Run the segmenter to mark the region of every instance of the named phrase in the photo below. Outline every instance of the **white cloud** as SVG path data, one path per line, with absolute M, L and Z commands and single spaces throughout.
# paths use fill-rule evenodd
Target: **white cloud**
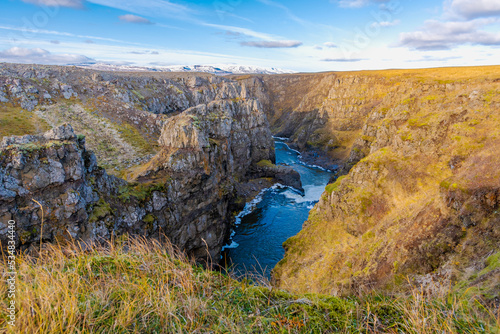
M 124 22 L 130 23 L 143 24 L 154 24 L 149 20 L 147 19 L 136 15 L 129 14 L 120 16 L 119 15 L 119 19 Z
M 33 36 L 29 35 L 37 34 L 52 35 L 59 36 L 74 37 L 86 39 L 92 39 L 110 42 L 122 43 L 129 44 L 133 44 L 138 45 L 138 43 L 132 43 L 118 40 L 109 38 L 97 37 L 98 36 L 80 35 L 71 33 L 63 32 L 48 30 L 40 29 L 20 28 L 16 27 L 0 26 L 0 29 L 19 32 L 21 36 L 20 37 L 28 38 Z
M 337 1 L 340 7 L 347 8 L 358 8 L 366 6 L 370 4 L 380 4 L 385 3 L 391 1 L 389 0 L 339 0 Z
M 40 6 L 61 7 L 65 7 L 76 8 L 78 9 L 83 8 L 83 0 L 21 0 L 24 2 L 34 4 Z
M 185 6 L 173 3 L 167 0 L 150 0 L 146 1 L 140 0 L 86 0 L 89 2 L 100 5 L 118 9 L 141 15 L 155 17 L 172 17 L 176 18 L 185 17 L 193 11 Z
M 258 38 L 264 40 L 271 41 L 276 39 L 280 37 L 268 34 L 259 32 L 250 29 L 232 26 L 230 26 L 200 22 L 200 24 L 204 26 L 211 27 L 223 30 L 230 31 L 230 32 L 243 34 L 251 37 Z
M 302 42 L 298 41 L 287 40 L 283 40 L 281 41 L 253 41 L 241 42 L 240 44 L 243 46 L 247 46 L 261 48 L 294 48 L 299 46 L 303 44 Z
M 356 58 L 324 58 L 326 59 L 321 59 L 321 61 L 326 62 L 341 62 L 345 63 L 358 62 L 365 60 L 367 60 L 368 59 Z
M 466 22 L 457 22 L 453 21 L 447 22 L 443 22 L 435 20 L 430 20 L 426 21 L 422 29 L 414 32 L 404 33 L 400 34 L 399 46 L 405 46 L 413 49 L 422 50 L 440 50 L 451 49 L 463 44 L 491 46 L 496 45 L 500 45 L 500 33 L 484 31 L 479 29 L 495 21 L 491 19 L 478 19 Z
M 84 63 L 93 63 L 94 60 L 83 55 L 71 54 L 53 54 L 46 50 L 39 48 L 33 48 L 31 49 L 18 47 L 14 47 L 0 52 L 0 62 L 25 63 L 50 64 L 55 65 L 64 65 Z
M 463 57 L 459 56 L 455 56 L 439 57 L 427 56 L 429 55 L 425 56 L 419 59 L 409 60 L 407 61 L 412 62 L 441 62 L 453 60 L 458 59 L 462 59 Z
M 297 16 L 287 7 L 277 2 L 269 0 L 256 0 L 268 6 L 270 6 L 278 8 L 284 11 L 289 18 L 294 21 L 302 25 L 309 25 L 310 23 L 305 20 L 302 19 Z
M 468 20 L 483 17 L 487 17 L 500 16 L 500 0 L 451 0 L 451 2 L 448 6 L 449 13 L 464 18 Z

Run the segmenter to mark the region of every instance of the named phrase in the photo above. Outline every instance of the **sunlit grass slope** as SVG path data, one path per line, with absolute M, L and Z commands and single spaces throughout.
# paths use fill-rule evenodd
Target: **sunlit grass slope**
M 417 292 L 404 298 L 371 296 L 344 299 L 314 294 L 296 295 L 272 288 L 269 284 L 235 280 L 222 273 L 206 270 L 190 262 L 169 244 L 153 241 L 124 239 L 117 242 L 84 250 L 76 245 L 64 246 L 48 245 L 36 258 L 24 255 L 18 257 L 17 294 L 16 304 L 18 308 L 16 328 L 9 327 L 6 323 L 7 294 L 5 283 L 0 286 L 0 325 L 8 333 L 377 333 L 491 333 L 499 319 L 476 301 L 450 296 L 429 300 Z M 2 272 L 8 268 L 2 263 Z

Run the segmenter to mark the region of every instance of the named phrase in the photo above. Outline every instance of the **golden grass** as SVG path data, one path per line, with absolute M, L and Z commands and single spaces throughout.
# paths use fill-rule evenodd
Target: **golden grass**
M 24 111 L 19 107 L 8 107 L 0 103 L 0 140 L 5 136 L 11 136 L 15 135 L 20 136 L 30 134 L 35 134 L 42 133 L 50 129 L 46 122 L 41 119 L 33 112 Z
M 20 255 L 17 259 L 17 320 L 15 328 L 6 327 L 7 289 L 5 283 L 0 286 L 0 326 L 9 333 L 334 333 L 491 333 L 498 328 L 498 314 L 493 314 L 479 302 L 446 294 L 442 298 L 430 299 L 415 290 L 414 295 L 396 298 L 370 295 L 359 298 L 339 298 L 315 294 L 296 295 L 247 280 L 237 281 L 227 275 L 203 269 L 190 261 L 167 242 L 161 243 L 152 240 L 124 238 L 101 246 L 94 245 L 85 249 L 76 243 L 64 246 L 46 245 L 38 256 Z M 7 270 L 5 262 L 0 262 L 1 270 Z
M 428 68 L 424 69 L 399 69 L 377 70 L 350 71 L 344 72 L 332 72 L 339 75 L 365 75 L 382 76 L 387 78 L 400 77 L 412 77 L 429 79 L 434 80 L 438 80 L 442 83 L 450 83 L 456 80 L 481 79 L 491 78 L 495 79 L 500 77 L 500 66 L 494 65 L 496 66 L 475 66 L 453 67 Z

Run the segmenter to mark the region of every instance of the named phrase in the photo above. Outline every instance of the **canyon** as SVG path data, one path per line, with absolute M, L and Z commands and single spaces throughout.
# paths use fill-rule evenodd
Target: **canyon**
M 28 249 L 43 241 L 61 241 L 74 238 L 92 242 L 126 234 L 156 237 L 163 233 L 176 245 L 196 258 L 217 258 L 227 238 L 235 213 L 262 189 L 278 182 L 301 189 L 300 181 L 291 169 L 275 165 L 273 135 L 289 138 L 288 145 L 302 152 L 304 160 L 337 172 L 298 235 L 285 242 L 286 255 L 273 271 L 277 286 L 290 291 L 342 295 L 357 294 L 372 290 L 394 292 L 415 284 L 431 294 L 444 285 L 460 291 L 474 291 L 497 304 L 499 291 L 500 189 L 500 67 L 455 68 L 268 75 L 234 75 L 219 77 L 210 74 L 101 72 L 69 67 L 0 64 L 1 151 L 0 162 L 0 240 L 5 246 L 6 224 L 10 218 L 18 223 L 20 248 Z M 44 221 L 42 234 L 42 211 L 33 199 L 42 203 Z
M 164 234 L 177 246 L 199 260 L 217 259 L 228 235 L 233 212 L 246 202 L 245 198 L 274 182 L 280 182 L 301 188 L 298 174 L 290 169 L 273 165 L 274 145 L 267 121 L 257 100 L 244 97 L 245 92 L 231 81 L 212 76 L 155 77 L 135 75 L 102 74 L 76 69 L 45 67 L 35 68 L 15 66 L 4 68 L 2 98 L 7 111 L 28 115 L 28 119 L 8 118 L 7 122 L 18 122 L 36 132 L 44 127 L 56 126 L 42 135 L 4 136 L 2 143 L 0 203 L 1 221 L 16 220 L 20 250 L 27 249 L 41 241 L 62 242 L 74 239 L 90 242 L 98 242 L 126 234 L 160 238 Z M 3 246 L 7 242 L 5 226 L 0 232 Z M 6 132 L 17 127 L 1 126 Z M 97 155 L 86 149 L 87 137 L 89 146 Z M 110 175 L 104 167 L 120 176 Z M 41 209 L 33 200 L 40 202 Z

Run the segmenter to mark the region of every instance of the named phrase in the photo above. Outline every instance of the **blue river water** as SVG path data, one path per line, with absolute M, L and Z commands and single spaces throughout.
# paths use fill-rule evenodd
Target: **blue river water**
M 303 195 L 291 188 L 280 186 L 275 186 L 262 192 L 253 202 L 247 204 L 243 212 L 238 215 L 236 222 L 236 227 L 233 233 L 231 244 L 225 247 L 223 254 L 226 267 L 238 276 L 263 276 L 269 278 L 273 268 L 284 256 L 283 242 L 295 235 L 301 230 L 303 223 L 307 220 L 309 212 L 318 201 L 325 188 L 332 174 L 320 168 L 306 165 L 299 161 L 299 152 L 292 150 L 282 141 L 276 140 L 275 144 L 276 152 L 276 163 L 288 165 L 300 173 L 301 179 L 305 194 Z

